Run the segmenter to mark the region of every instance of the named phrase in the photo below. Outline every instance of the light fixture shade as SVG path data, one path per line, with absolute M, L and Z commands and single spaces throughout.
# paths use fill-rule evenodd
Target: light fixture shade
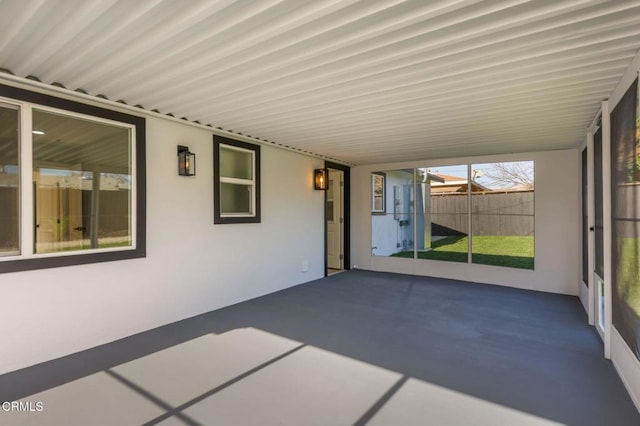
M 314 174 L 314 188 L 317 190 L 326 190 L 328 187 L 327 170 L 325 169 L 315 169 Z
M 196 172 L 196 162 L 195 153 L 189 152 L 189 147 L 185 146 L 178 145 L 178 174 L 181 176 L 195 176 Z

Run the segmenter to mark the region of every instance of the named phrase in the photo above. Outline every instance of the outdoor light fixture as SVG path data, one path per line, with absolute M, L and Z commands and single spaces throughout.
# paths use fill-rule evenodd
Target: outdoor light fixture
M 328 187 L 327 170 L 325 169 L 315 169 L 314 174 L 314 188 L 317 190 L 326 190 Z
M 189 148 L 186 146 L 178 145 L 177 149 L 178 161 L 178 171 L 180 176 L 195 176 L 196 172 L 196 159 L 195 153 L 189 152 Z

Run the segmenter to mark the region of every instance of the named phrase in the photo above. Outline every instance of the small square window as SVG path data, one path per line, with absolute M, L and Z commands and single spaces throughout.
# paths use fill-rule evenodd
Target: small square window
M 218 136 L 214 136 L 214 223 L 218 224 L 231 223 L 260 223 L 260 146 Z

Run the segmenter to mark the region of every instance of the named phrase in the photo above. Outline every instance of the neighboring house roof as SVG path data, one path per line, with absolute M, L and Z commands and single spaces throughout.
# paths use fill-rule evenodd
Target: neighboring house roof
M 534 189 L 533 186 L 525 184 L 519 184 L 510 187 L 493 189 L 495 190 L 492 191 L 499 192 L 507 192 L 526 191 L 530 191 Z
M 431 185 L 431 193 L 467 192 L 468 184 L 468 180 L 462 177 L 436 173 L 429 173 L 432 175 L 442 180 L 440 181 L 436 181 L 432 180 Z M 471 187 L 472 192 L 491 191 L 491 189 L 484 186 L 476 181 L 472 180 Z
M 444 183 L 445 181 L 445 180 L 442 176 L 430 173 L 431 172 L 427 172 L 427 179 L 431 181 L 432 185 L 435 181 L 435 183 Z

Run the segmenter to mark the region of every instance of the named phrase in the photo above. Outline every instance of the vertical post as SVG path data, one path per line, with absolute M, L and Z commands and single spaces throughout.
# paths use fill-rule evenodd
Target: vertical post
M 344 245 L 344 171 L 338 171 L 338 176 L 339 182 L 338 186 L 339 190 L 339 196 L 338 200 L 339 204 L 339 225 L 339 262 L 340 270 L 345 269 L 344 260 L 344 254 L 345 250 Z
M 20 110 L 20 146 L 19 167 L 20 173 L 19 190 L 21 194 L 19 214 L 21 235 L 20 236 L 20 250 L 23 255 L 27 256 L 31 255 L 35 252 L 35 248 L 37 236 L 36 228 L 37 224 L 36 198 L 36 188 L 35 175 L 33 167 L 33 158 L 32 111 L 30 106 L 23 106 Z
M 92 250 L 98 248 L 98 238 L 99 216 L 99 202 L 100 180 L 101 172 L 93 171 L 91 199 L 90 231 L 91 246 Z
M 328 276 L 328 232 L 327 213 L 328 215 L 327 208 L 327 203 L 328 189 L 323 191 L 319 191 L 322 193 L 323 207 L 322 209 L 323 213 L 324 245 L 324 277 Z M 323 166 L 327 171 L 326 161 Z M 327 179 L 328 177 L 328 170 L 327 172 Z M 314 178 L 315 181 L 315 175 Z
M 603 188 L 603 228 L 604 240 L 603 244 L 604 264 L 605 321 L 604 334 L 604 353 L 606 359 L 611 357 L 612 297 L 612 233 L 611 178 L 611 157 L 610 124 L 610 113 L 608 100 L 604 100 L 602 104 L 602 152 Z
M 418 229 L 417 222 L 418 224 L 417 215 L 417 203 L 418 199 L 417 194 L 417 168 L 413 168 L 413 255 L 414 263 L 417 258 L 418 244 L 417 245 L 418 240 L 417 235 L 418 232 L 417 227 Z M 415 263 L 412 268 L 415 269 Z
M 472 210 L 472 178 L 471 163 L 467 163 L 467 168 L 467 218 L 468 252 L 468 256 L 467 263 L 470 264 L 472 263 Z
M 589 325 L 595 325 L 597 296 L 598 286 L 594 279 L 595 261 L 594 255 L 595 249 L 595 234 L 592 230 L 595 226 L 595 210 L 594 187 L 595 180 L 594 177 L 594 133 L 591 129 L 587 134 L 587 206 L 588 224 L 584 224 L 589 228 L 587 245 L 588 255 L 588 267 L 587 282 L 589 290 L 588 303 L 588 321 Z
M 428 176 L 425 168 L 423 183 L 421 187 L 423 192 L 423 196 L 422 197 L 423 201 L 424 227 L 424 244 L 423 249 L 431 249 L 432 245 L 431 241 L 432 239 L 432 232 L 431 201 L 432 203 L 431 194 L 431 181 L 427 178 Z

